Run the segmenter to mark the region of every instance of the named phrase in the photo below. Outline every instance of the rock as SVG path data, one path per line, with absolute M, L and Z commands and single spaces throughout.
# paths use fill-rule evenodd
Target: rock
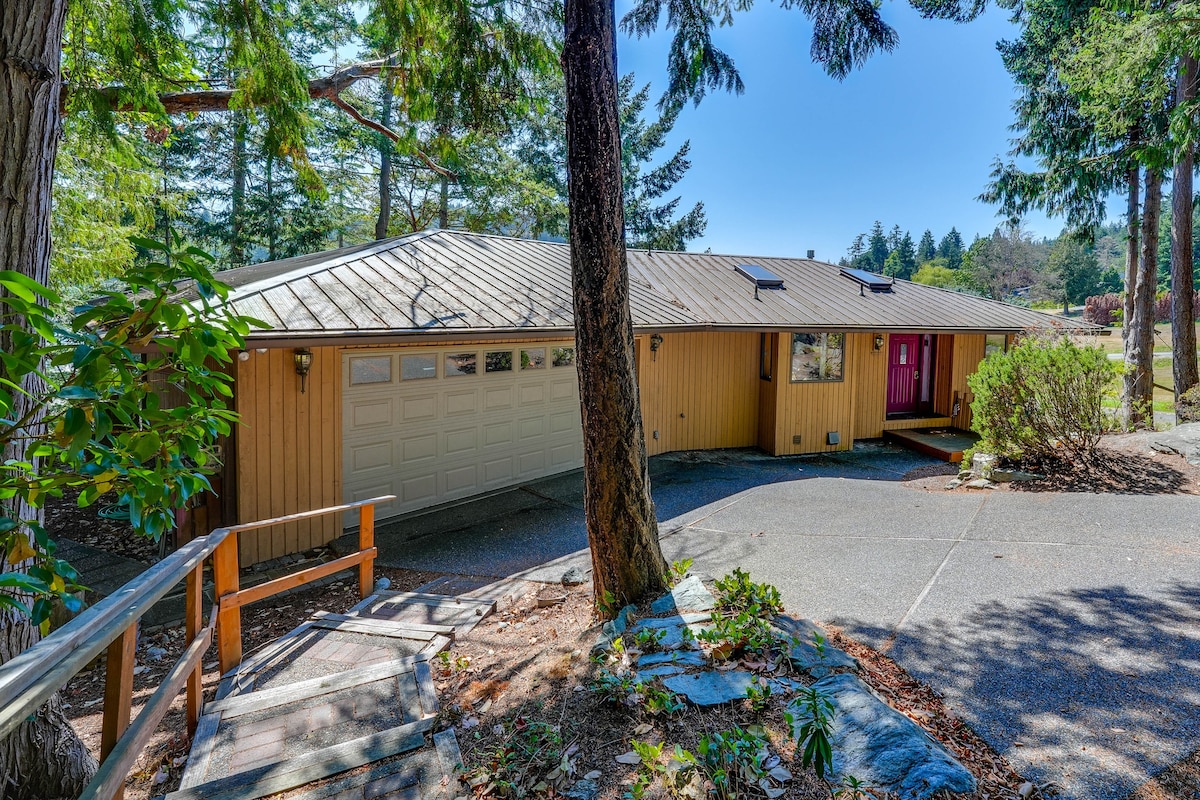
M 1155 434 L 1149 438 L 1148 442 L 1151 449 L 1160 452 L 1180 455 L 1193 465 L 1200 465 L 1200 423 L 1187 423 L 1175 427 L 1167 431 Z
M 669 664 L 681 666 L 703 666 L 706 662 L 706 658 L 702 652 L 694 650 L 674 650 L 648 654 L 640 656 L 637 662 L 637 668 L 642 669 L 662 664 Z
M 945 487 L 946 490 L 952 490 L 957 488 L 964 482 L 959 478 L 955 478 L 948 482 Z
M 999 483 L 1029 481 L 1038 480 L 1045 477 L 1042 475 L 1017 470 L 999 469 L 994 469 L 991 475 L 991 481 Z
M 640 630 L 660 630 L 664 633 L 658 640 L 658 646 L 665 650 L 673 650 L 682 648 L 687 642 L 683 632 L 685 628 L 689 629 L 693 639 L 701 631 L 709 628 L 710 615 L 701 613 L 687 613 L 660 618 L 651 618 L 640 621 L 630 632 L 636 635 Z
M 979 478 L 963 484 L 969 489 L 994 489 L 997 485 L 991 481 L 985 478 Z
M 997 455 L 986 453 L 975 453 L 972 458 L 972 472 L 985 478 L 989 478 L 998 461 Z
M 386 577 L 381 577 L 376 580 L 374 588 L 374 592 L 379 592 L 389 590 L 392 584 L 390 579 Z
M 573 800 L 596 800 L 599 796 L 599 785 L 592 780 L 582 779 L 575 782 L 571 788 L 562 793 L 561 797 Z
M 167 655 L 167 651 L 163 648 L 159 647 L 151 647 L 146 650 L 145 657 L 149 661 L 158 661 L 162 659 Z
M 825 632 L 811 620 L 794 618 L 786 615 L 781 615 L 772 623 L 779 633 L 794 642 L 789 654 L 789 659 L 795 668 L 815 678 L 822 678 L 832 673 L 835 669 L 844 668 L 859 670 L 859 664 L 857 660 L 828 642 Z M 823 646 L 818 649 L 815 636 L 820 636 L 823 642 Z
M 635 673 L 635 680 L 639 682 L 643 682 L 656 677 L 663 677 L 677 675 L 685 671 L 682 667 L 669 664 L 665 664 L 640 670 Z
M 712 706 L 743 699 L 747 696 L 747 689 L 755 682 L 755 676 L 749 672 L 737 670 L 721 672 L 711 670 L 698 673 L 672 676 L 663 680 L 663 685 L 673 692 L 683 695 L 696 706 Z
M 716 607 L 716 601 L 713 595 L 706 589 L 698 576 L 688 576 L 677 584 L 670 592 L 655 600 L 651 606 L 652 613 L 661 614 L 676 611 L 690 611 L 695 612 L 708 611 Z
M 591 650 L 592 656 L 608 651 L 612 648 L 613 642 L 627 630 L 637 607 L 631 604 L 623 608 L 614 620 L 605 623 Z
M 853 775 L 867 784 L 896 794 L 903 800 L 925 800 L 940 792 L 963 793 L 973 792 L 976 787 L 975 779 L 943 746 L 931 738 L 915 723 L 886 704 L 855 675 L 841 674 L 821 679 L 813 687 L 827 696 L 833 704 L 832 735 L 833 765 L 836 775 Z M 802 710 L 794 700 L 791 710 L 796 716 L 794 736 L 801 725 Z
M 561 582 L 564 586 L 573 586 L 580 585 L 586 582 L 587 578 L 583 570 L 578 567 L 571 567 L 562 575 Z

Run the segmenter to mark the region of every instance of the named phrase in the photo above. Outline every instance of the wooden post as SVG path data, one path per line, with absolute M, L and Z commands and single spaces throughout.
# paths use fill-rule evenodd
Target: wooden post
M 369 504 L 360 507 L 359 546 L 360 551 L 367 551 L 374 547 L 374 517 L 375 509 L 374 505 Z M 359 577 L 360 599 L 365 599 L 372 593 L 374 586 L 373 564 L 374 558 L 366 557 L 358 566 Z
M 202 588 L 203 562 L 188 574 L 186 580 L 185 625 L 186 639 L 189 644 L 196 639 L 202 627 Z M 202 665 L 198 663 L 187 678 L 187 722 L 189 735 L 193 735 L 198 724 L 202 701 Z
M 105 694 L 101 738 L 101 761 L 107 757 L 129 725 L 136 651 L 137 625 L 136 621 L 112 641 L 107 648 Z M 112 800 L 120 800 L 120 791 Z
M 216 547 L 213 553 L 213 572 L 216 601 L 219 605 L 217 621 L 218 654 L 221 673 L 225 674 L 240 664 L 242 652 L 240 606 L 224 602 L 226 596 L 236 594 L 239 588 L 238 537 L 236 533 L 232 533 Z

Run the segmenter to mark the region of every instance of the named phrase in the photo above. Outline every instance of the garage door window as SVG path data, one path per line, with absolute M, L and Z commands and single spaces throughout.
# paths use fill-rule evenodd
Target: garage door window
M 433 378 L 437 378 L 436 365 L 436 357 L 430 353 L 429 355 L 407 355 L 401 356 L 401 380 L 406 381 Z
M 512 351 L 494 351 L 486 353 L 485 358 L 485 369 L 487 373 L 504 372 L 510 372 L 512 369 L 513 356 Z
M 476 369 L 477 353 L 470 352 L 468 353 L 456 353 L 446 354 L 445 359 L 445 377 L 449 378 L 458 376 L 473 375 L 476 373 Z
M 536 348 L 538 349 L 521 350 L 521 370 L 538 369 L 545 368 L 546 352 L 544 348 Z
M 552 349 L 552 365 L 556 367 L 565 366 L 572 366 L 575 362 L 575 349 L 572 347 L 557 347 Z
M 372 356 L 370 357 L 355 357 L 350 359 L 350 384 L 355 385 L 364 385 L 390 382 L 392 378 L 392 356 Z

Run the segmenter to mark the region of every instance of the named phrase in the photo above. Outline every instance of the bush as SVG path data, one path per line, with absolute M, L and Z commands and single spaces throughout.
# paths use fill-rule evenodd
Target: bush
M 1187 390 L 1180 395 L 1175 407 L 1177 418 L 1177 425 L 1191 422 L 1200 422 L 1200 384 Z
M 1077 346 L 1065 337 L 1031 336 L 1023 339 L 1006 353 L 993 353 L 983 360 L 977 372 L 967 379 L 974 397 L 972 428 L 982 437 L 978 450 L 1014 459 L 1023 458 L 1038 461 L 1059 456 L 1081 459 L 1090 458 L 1109 423 L 1101 403 L 1122 368 L 1098 348 Z

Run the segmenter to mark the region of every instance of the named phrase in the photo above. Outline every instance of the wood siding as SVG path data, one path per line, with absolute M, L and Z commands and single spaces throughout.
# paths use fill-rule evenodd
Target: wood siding
M 847 357 L 848 377 L 854 383 L 855 401 L 855 412 L 853 424 L 853 439 L 877 438 L 882 436 L 886 414 L 888 359 L 888 341 L 885 335 L 883 345 L 878 351 L 874 347 L 874 333 L 847 334 Z
M 312 365 L 303 395 L 294 366 L 292 349 L 280 348 L 261 353 L 251 350 L 249 360 L 238 362 L 236 407 L 243 419 L 237 433 L 237 504 L 239 521 L 248 522 L 336 505 L 342 502 L 340 347 L 313 348 Z M 239 541 L 239 559 L 245 565 L 322 546 L 341 534 L 340 518 L 329 516 L 244 534 Z
M 745 447 L 757 445 L 759 437 L 759 333 L 716 332 L 665 334 L 658 353 L 650 352 L 649 336 L 638 337 L 639 389 L 649 455 L 682 450 Z M 653 438 L 657 429 L 660 438 Z

